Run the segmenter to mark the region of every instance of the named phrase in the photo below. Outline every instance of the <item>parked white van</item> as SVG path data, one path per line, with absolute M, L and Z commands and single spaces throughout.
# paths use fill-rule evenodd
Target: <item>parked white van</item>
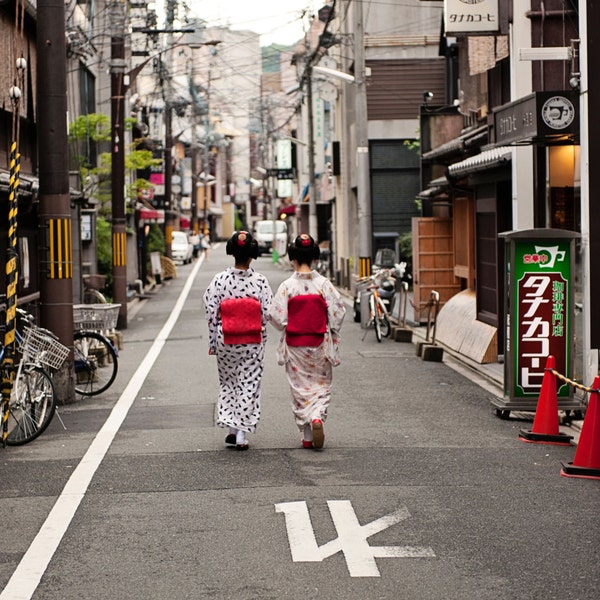
M 181 231 L 172 231 L 171 252 L 173 261 L 183 263 L 181 264 L 186 264 L 192 261 L 193 253 L 193 246 L 190 242 L 186 233 Z
M 259 249 L 259 255 L 272 252 L 273 232 L 273 220 L 262 220 L 255 223 L 253 234 L 258 243 Z M 287 245 L 288 241 L 287 226 L 285 222 L 281 220 L 275 220 L 276 234 L 276 248 L 279 255 L 284 256 L 287 252 Z

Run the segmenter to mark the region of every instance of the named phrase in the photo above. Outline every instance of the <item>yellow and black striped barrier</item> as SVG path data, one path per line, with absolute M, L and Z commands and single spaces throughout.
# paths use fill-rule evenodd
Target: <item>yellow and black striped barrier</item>
M 371 257 L 359 257 L 359 277 L 370 277 L 372 269 L 371 261 Z
M 9 205 L 8 242 L 6 269 L 7 295 L 4 340 L 4 349 L 1 366 L 2 375 L 1 382 L 2 404 L 2 443 L 5 447 L 8 434 L 8 428 L 9 406 L 15 373 L 14 362 L 15 355 L 16 317 L 18 270 L 17 252 L 18 200 L 18 195 L 20 167 L 20 156 L 17 150 L 17 143 L 13 142 L 10 149 Z
M 72 251 L 72 222 L 70 218 L 65 219 L 59 218 L 53 218 L 48 220 L 48 257 L 47 276 L 51 279 L 71 279 L 73 276 Z
M 113 266 L 118 267 L 122 267 L 126 266 L 126 232 L 115 232 L 112 237 L 113 241 Z

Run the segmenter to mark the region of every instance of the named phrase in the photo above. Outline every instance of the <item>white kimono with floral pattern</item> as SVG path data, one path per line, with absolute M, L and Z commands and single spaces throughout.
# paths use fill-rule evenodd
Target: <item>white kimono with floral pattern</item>
M 281 284 L 275 295 L 269 312 L 271 323 L 282 332 L 277 353 L 277 363 L 285 366 L 292 397 L 292 408 L 297 426 L 302 430 L 316 418 L 325 421 L 331 397 L 332 367 L 339 365 L 339 333 L 346 310 L 342 297 L 329 280 L 314 270 L 309 273 L 296 272 Z M 320 294 L 327 304 L 327 329 L 323 343 L 316 347 L 289 347 L 286 342 L 286 328 L 288 320 L 288 300 L 293 297 L 308 294 Z

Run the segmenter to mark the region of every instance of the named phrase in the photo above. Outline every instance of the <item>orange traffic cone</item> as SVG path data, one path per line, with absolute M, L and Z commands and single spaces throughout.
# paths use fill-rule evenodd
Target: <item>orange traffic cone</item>
M 580 436 L 573 463 L 562 463 L 561 476 L 574 477 L 594 479 L 600 479 L 600 408 L 598 405 L 600 393 L 600 376 L 597 376 L 594 381 Z
M 550 371 L 555 369 L 555 357 L 550 355 L 547 360 L 546 366 L 534 419 L 533 425 L 531 430 L 520 430 L 518 438 L 525 442 L 559 445 L 570 445 L 572 437 L 559 431 L 558 409 L 558 405 L 556 385 L 556 376 Z

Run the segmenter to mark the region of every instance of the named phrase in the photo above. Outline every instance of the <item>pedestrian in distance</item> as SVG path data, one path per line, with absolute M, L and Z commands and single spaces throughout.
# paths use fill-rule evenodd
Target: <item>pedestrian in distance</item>
M 346 310 L 342 297 L 330 281 L 310 267 L 319 257 L 321 251 L 311 236 L 302 233 L 288 246 L 288 255 L 294 268 L 294 273 L 282 283 L 274 296 L 270 311 L 270 319 L 273 326 L 282 332 L 277 352 L 277 363 L 285 366 L 292 398 L 292 411 L 297 425 L 301 433 L 301 443 L 304 448 L 322 449 L 324 442 L 324 425 L 331 399 L 332 367 L 340 364 L 339 351 L 340 331 Z
M 210 232 L 206 229 L 200 241 L 200 245 L 203 252 L 204 252 L 205 258 L 208 261 L 210 254 L 211 248 L 212 248 L 210 240 Z
M 258 256 L 258 244 L 251 234 L 245 231 L 238 231 L 226 243 L 226 254 L 234 257 L 234 265 L 215 275 L 204 294 L 205 311 L 208 323 L 209 344 L 208 353 L 217 357 L 219 388 L 217 426 L 230 429 L 224 441 L 238 450 L 248 450 L 247 433 L 255 433 L 261 414 L 261 385 L 264 366 L 265 345 L 267 337 L 266 326 L 269 308 L 272 301 L 272 291 L 265 276 L 256 272 L 250 265 Z

